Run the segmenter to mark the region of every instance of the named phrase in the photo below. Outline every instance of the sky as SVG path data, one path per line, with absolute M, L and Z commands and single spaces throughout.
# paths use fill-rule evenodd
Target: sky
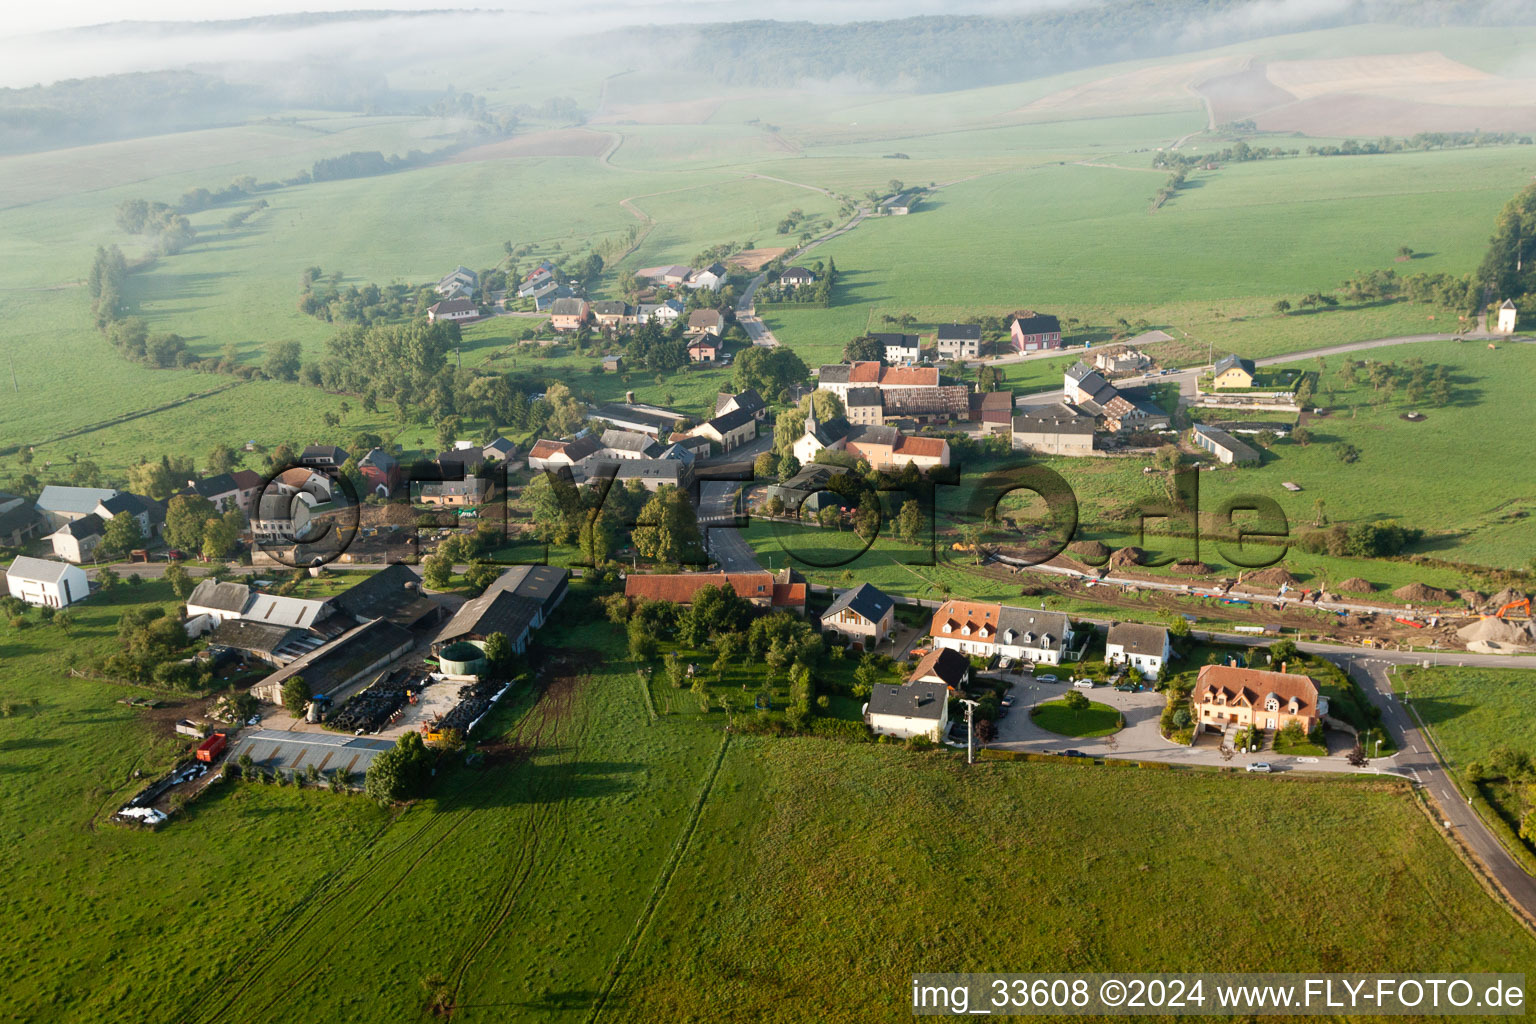
M 189 21 L 240 18 L 311 11 L 469 9 L 547 12 L 547 6 L 539 3 L 480 3 L 470 0 L 452 4 L 430 0 L 359 0 L 353 3 L 328 3 L 323 0 L 222 0 L 213 8 L 204 0 L 61 0 L 46 4 L 15 4 L 0 23 L 0 38 L 127 20 L 150 21 Z M 561 18 L 586 15 L 596 18 L 621 16 L 626 23 L 732 20 L 770 17 L 779 20 L 844 21 L 890 18 L 917 14 L 1000 13 L 1069 5 L 1074 0 L 781 0 L 770 7 L 744 0 L 577 0 L 560 4 Z

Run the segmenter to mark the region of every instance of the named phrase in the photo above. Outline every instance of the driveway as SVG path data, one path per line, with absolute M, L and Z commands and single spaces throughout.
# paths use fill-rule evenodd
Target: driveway
M 1118 709 L 1125 718 L 1125 727 L 1110 737 L 1084 738 L 1061 736 L 1036 726 L 1027 711 L 1035 704 L 1059 698 L 1071 688 L 1066 667 L 1056 673 L 1061 681 L 1055 684 L 1039 683 L 1026 673 L 1009 691 L 1017 701 L 1007 717 L 997 723 L 997 737 L 989 746 L 1001 749 L 1046 753 L 1073 748 L 1095 758 L 1114 758 L 1217 767 L 1239 767 L 1258 761 L 1268 762 L 1277 771 L 1358 772 L 1341 755 L 1320 758 L 1280 755 L 1270 750 L 1223 758 L 1215 738 L 1204 738 L 1191 748 L 1163 739 L 1158 724 L 1166 697 L 1157 691 L 1125 692 L 1101 684 L 1086 694 L 1091 700 Z M 1392 757 L 1373 760 L 1364 772 L 1412 777 L 1408 771 L 1397 768 Z M 1000 677 L 1012 681 L 1012 675 Z

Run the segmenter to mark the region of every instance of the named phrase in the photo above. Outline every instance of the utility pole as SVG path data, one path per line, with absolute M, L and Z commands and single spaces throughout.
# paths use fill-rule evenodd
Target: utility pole
M 960 702 L 966 706 L 967 746 L 967 761 L 968 765 L 974 764 L 973 749 L 973 734 L 972 723 L 973 711 L 978 705 L 977 701 L 962 698 Z

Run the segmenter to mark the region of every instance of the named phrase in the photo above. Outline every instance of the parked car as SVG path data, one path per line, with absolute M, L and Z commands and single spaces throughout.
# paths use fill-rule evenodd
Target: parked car
M 1063 752 L 1063 756 L 1077 758 L 1085 758 L 1088 756 L 1081 751 L 1074 749 L 1068 749 Z
M 1085 678 L 1080 678 L 1073 681 L 1074 688 L 1090 690 L 1094 688 L 1094 684 L 1093 680 Z
M 1140 688 L 1131 684 L 1122 683 L 1114 687 L 1118 692 L 1134 692 Z
M 1011 708 L 1015 702 L 1015 698 L 1011 695 L 1004 697 L 1001 701 L 1001 706 L 1004 708 Z
M 1270 773 L 1274 770 L 1268 762 L 1256 762 L 1247 765 L 1246 769 L 1248 772 L 1265 773 Z
M 1047 674 L 1035 676 L 1035 679 L 1040 682 L 1047 683 L 1054 683 L 1058 681 L 1058 677 L 1052 674 Z

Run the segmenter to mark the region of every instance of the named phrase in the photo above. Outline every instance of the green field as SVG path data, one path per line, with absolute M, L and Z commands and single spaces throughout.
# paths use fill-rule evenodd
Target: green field
M 0 889 L 12 909 L 12 940 L 0 953 L 9 1004 L 21 1019 L 96 1020 L 133 998 L 138 1020 L 402 1019 L 422 1011 L 430 988 L 446 990 L 465 1020 L 586 1020 L 679 1018 L 695 1015 L 861 1021 L 898 1012 L 906 973 L 920 969 L 1261 969 L 1277 954 L 1299 969 L 1409 969 L 1402 929 L 1434 929 L 1438 968 L 1516 969 L 1536 954 L 1536 943 L 1485 896 L 1403 790 L 1367 782 L 1291 783 L 1209 774 L 990 762 L 968 769 L 953 754 L 913 754 L 889 745 L 723 736 L 721 712 L 700 715 L 690 698 L 653 719 L 618 632 L 588 610 L 579 585 L 545 638 L 553 683 L 517 696 L 487 724 L 485 767 L 441 773 L 431 799 L 389 814 L 362 798 L 251 783 L 223 783 L 158 833 L 121 829 L 105 817 L 185 746 L 168 737 L 174 706 L 147 717 L 113 702 L 127 689 L 62 675 L 59 650 L 110 651 L 117 617 L 132 601 L 170 602 L 160 583 L 79 604 L 73 629 L 0 627 L 0 698 L 14 709 L 0 724 L 8 785 L 0 797 L 0 820 L 12 836 Z M 1190 885 L 1236 857 L 1256 867 L 1228 880 L 1235 898 L 1270 908 L 1261 919 L 1238 914 L 1216 935 L 1180 923 Z M 1366 898 L 1316 903 L 1285 899 L 1282 867 L 1325 859 L 1334 883 Z M 949 807 L 971 824 L 963 833 L 935 826 L 933 807 Z M 954 900 L 957 885 L 990 898 Z

